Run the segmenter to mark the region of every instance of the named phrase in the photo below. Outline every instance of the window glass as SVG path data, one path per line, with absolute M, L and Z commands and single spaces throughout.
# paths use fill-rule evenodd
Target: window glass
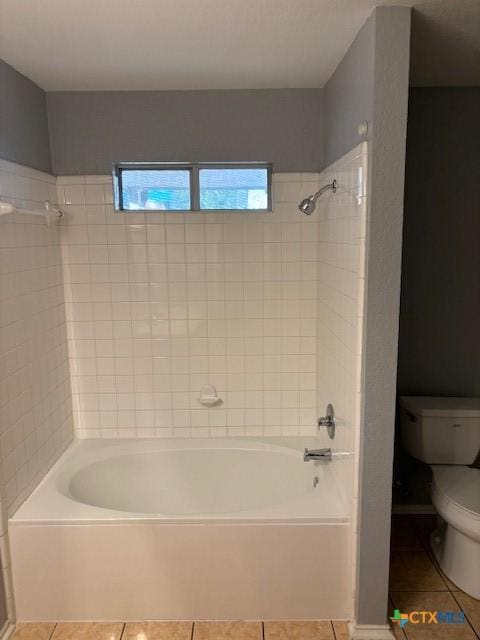
M 122 209 L 129 210 L 191 210 L 190 178 L 190 170 L 132 169 L 121 169 L 121 197 Z
M 268 172 L 267 168 L 238 169 L 220 168 L 211 169 L 199 168 L 199 198 L 201 210 L 263 210 L 268 209 L 269 203 L 268 191 L 269 187 Z

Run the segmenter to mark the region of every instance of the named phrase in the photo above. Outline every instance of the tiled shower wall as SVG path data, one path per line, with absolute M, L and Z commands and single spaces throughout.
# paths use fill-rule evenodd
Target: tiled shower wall
M 0 548 L 5 580 L 9 618 L 13 618 L 13 604 L 8 564 L 7 519 L 35 487 L 73 438 L 73 424 L 59 227 L 54 225 L 48 228 L 43 218 L 24 214 L 12 214 L 0 217 L 0 523 Z M 42 210 L 45 200 L 56 201 L 56 179 L 52 176 L 5 161 L 0 159 L 0 199 L 14 203 L 19 207 Z
M 3 489 L 9 516 L 35 486 L 73 437 L 73 429 L 60 240 L 60 229 L 55 224 L 48 228 L 44 218 L 22 214 L 11 214 L 0 219 L 0 449 Z M 0 197 L 24 208 L 43 209 L 45 200 L 56 202 L 55 177 L 0 159 Z
M 111 176 L 59 177 L 57 197 L 68 213 L 62 228 L 67 319 L 76 430 L 79 437 L 162 437 L 314 434 L 316 417 L 318 218 L 299 215 L 297 202 L 318 188 L 319 174 L 274 174 L 274 212 L 262 213 L 117 213 L 113 208 Z M 207 409 L 198 402 L 200 388 L 207 384 L 215 384 L 222 403 Z
M 322 184 L 336 179 L 339 186 L 337 193 L 324 197 L 319 201 L 318 214 L 319 233 L 318 276 L 317 371 L 318 410 L 323 414 L 328 403 L 334 406 L 337 424 L 335 447 L 351 451 L 356 449 L 356 437 L 360 421 L 363 312 L 363 305 L 365 286 L 365 263 L 367 196 L 367 143 L 361 143 L 321 173 Z

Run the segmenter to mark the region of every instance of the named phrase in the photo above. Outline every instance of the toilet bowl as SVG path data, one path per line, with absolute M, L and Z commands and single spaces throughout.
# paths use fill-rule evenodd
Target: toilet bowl
M 400 402 L 400 421 L 402 441 L 407 453 L 431 466 L 433 478 L 432 485 L 432 502 L 441 520 L 440 525 L 430 538 L 432 550 L 443 572 L 456 585 L 474 598 L 480 599 L 480 470 L 470 467 L 480 450 L 480 398 L 401 397 Z
M 432 487 L 432 503 L 443 522 L 431 536 L 431 548 L 442 570 L 456 586 L 475 598 L 480 599 L 480 470 L 461 466 L 432 465 L 433 478 Z

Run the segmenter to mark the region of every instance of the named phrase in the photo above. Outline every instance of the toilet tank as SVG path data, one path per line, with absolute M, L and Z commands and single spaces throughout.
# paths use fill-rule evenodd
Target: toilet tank
M 480 398 L 427 397 L 423 396 L 402 396 L 400 400 L 400 421 L 401 437 L 404 448 L 412 456 L 428 464 L 444 464 L 471 465 L 480 451 Z

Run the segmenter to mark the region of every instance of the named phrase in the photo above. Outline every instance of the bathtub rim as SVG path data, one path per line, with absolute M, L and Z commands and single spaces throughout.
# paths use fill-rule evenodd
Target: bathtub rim
M 114 456 L 136 453 L 146 453 L 158 450 L 221 449 L 229 448 L 277 452 L 298 457 L 302 455 L 304 446 L 318 446 L 318 439 L 306 437 L 283 437 L 271 438 L 238 437 L 234 438 L 136 439 L 75 439 L 69 446 L 30 495 L 9 519 L 9 526 L 74 525 L 155 523 L 160 524 L 215 524 L 219 525 L 266 524 L 345 524 L 351 523 L 351 493 L 348 486 L 352 460 L 349 456 L 320 464 L 333 484 L 326 499 L 330 501 L 330 513 L 285 513 L 284 511 L 296 503 L 298 508 L 308 503 L 308 498 L 273 505 L 272 508 L 219 514 L 167 515 L 115 510 L 83 503 L 68 495 L 64 490 L 69 479 L 79 470 L 94 462 Z

